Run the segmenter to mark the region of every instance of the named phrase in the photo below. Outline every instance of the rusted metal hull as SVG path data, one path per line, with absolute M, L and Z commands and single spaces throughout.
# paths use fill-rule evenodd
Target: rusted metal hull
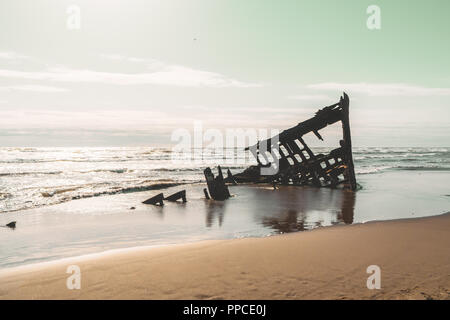
M 256 158 L 258 165 L 249 167 L 244 171 L 233 176 L 234 182 L 273 183 L 300 185 L 310 185 L 318 187 L 334 187 L 342 186 L 347 189 L 356 190 L 357 186 L 354 169 L 349 118 L 349 97 L 344 93 L 339 102 L 321 109 L 316 112 L 315 116 L 289 129 L 285 130 L 278 135 L 266 140 L 259 142 L 255 145 L 247 148 Z M 302 138 L 305 134 L 312 132 L 321 140 L 323 140 L 319 130 L 337 122 L 341 122 L 343 135 L 340 141 L 340 146 L 334 149 L 328 154 L 315 154 L 309 147 Z M 269 174 L 262 173 L 264 168 L 272 168 L 275 173 Z

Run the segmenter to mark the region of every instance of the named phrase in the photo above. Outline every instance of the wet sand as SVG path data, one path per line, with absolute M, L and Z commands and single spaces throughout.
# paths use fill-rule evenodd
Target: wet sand
M 196 243 L 147 249 L 132 250 L 95 256 L 74 258 L 70 260 L 0 271 L 0 299 L 450 299 L 450 214 L 441 216 L 328 227 L 302 232 L 263 238 L 204 241 Z M 69 276 L 66 272 L 68 265 L 77 264 L 81 270 L 81 290 L 67 290 L 66 281 Z M 368 275 L 365 271 L 369 265 L 378 265 L 381 269 L 381 290 L 369 290 L 366 285 Z
M 320 227 L 374 221 L 432 216 L 448 212 L 450 207 L 450 197 L 446 196 L 450 175 L 439 172 L 413 172 L 406 174 L 399 171 L 374 175 L 363 175 L 358 179 L 364 188 L 355 193 L 332 189 L 282 186 L 276 191 L 270 186 L 229 186 L 233 197 L 225 202 L 207 201 L 203 193 L 204 183 L 178 186 L 166 189 L 96 197 L 71 201 L 65 203 L 22 211 L 0 214 L 0 226 L 12 221 L 17 221 L 17 229 L 0 228 L 0 269 L 36 263 L 130 247 L 181 244 L 206 240 L 219 240 L 254 237 L 265 237 L 270 235 L 315 229 Z M 163 207 L 141 204 L 146 199 L 160 192 L 168 195 L 186 188 L 188 203 L 167 203 Z

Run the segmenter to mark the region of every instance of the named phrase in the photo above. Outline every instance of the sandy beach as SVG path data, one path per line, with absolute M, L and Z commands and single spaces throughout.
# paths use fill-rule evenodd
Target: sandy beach
M 80 258 L 7 270 L 0 272 L 0 299 L 7 299 L 450 299 L 450 214 L 440 216 L 320 228 L 315 230 L 263 238 L 205 241 L 189 244 L 126 251 Z M 66 281 L 69 276 L 66 272 L 68 265 L 77 264 L 81 270 L 81 290 L 67 290 Z M 369 265 L 378 265 L 381 269 L 381 290 L 369 290 L 365 284 L 370 275 L 365 272 Z

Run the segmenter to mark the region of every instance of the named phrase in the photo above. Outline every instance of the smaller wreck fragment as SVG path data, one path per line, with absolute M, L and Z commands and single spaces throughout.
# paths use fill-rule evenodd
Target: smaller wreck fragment
M 164 200 L 175 202 L 181 199 L 183 203 L 187 202 L 186 195 L 186 190 L 182 190 L 182 191 L 177 192 L 169 196 L 164 198 Z
M 164 200 L 173 202 L 177 202 L 178 200 L 182 200 L 183 203 L 187 202 L 186 195 L 186 190 L 182 190 L 180 191 L 175 193 L 167 197 L 164 197 L 164 193 L 160 193 L 142 202 L 143 204 L 147 204 L 163 206 L 164 204 Z M 133 207 L 129 209 L 135 209 L 135 207 Z
M 204 170 L 204 173 L 206 180 L 210 197 L 215 200 L 226 200 L 231 196 L 229 192 L 228 188 L 223 177 L 222 171 L 220 166 L 218 166 L 218 174 L 216 178 L 209 167 Z M 205 197 L 209 200 L 208 192 L 204 188 Z M 231 173 L 229 171 L 229 178 Z
M 272 183 L 276 189 L 276 184 L 291 185 L 308 185 L 318 187 L 327 187 L 334 188 L 341 187 L 352 190 L 356 190 L 357 186 L 354 169 L 349 119 L 349 98 L 345 92 L 339 102 L 316 111 L 315 116 L 296 125 L 267 140 L 260 141 L 255 145 L 247 148 L 257 160 L 257 166 L 251 166 L 242 172 L 235 175 L 228 171 L 228 177 L 224 180 L 219 167 L 219 178 L 228 183 Z M 302 137 L 309 133 L 313 133 L 318 139 L 324 140 L 319 131 L 324 128 L 340 121 L 342 125 L 342 137 L 339 142 L 339 147 L 331 150 L 328 154 L 314 153 Z M 209 189 L 215 176 L 211 178 L 212 172 L 208 167 L 205 171 L 205 175 Z
M 142 202 L 143 204 L 147 204 L 158 205 L 163 206 L 164 204 L 164 197 L 163 193 L 160 193 Z
M 13 221 L 5 225 L 1 225 L 0 227 L 15 229 L 16 227 L 16 221 Z

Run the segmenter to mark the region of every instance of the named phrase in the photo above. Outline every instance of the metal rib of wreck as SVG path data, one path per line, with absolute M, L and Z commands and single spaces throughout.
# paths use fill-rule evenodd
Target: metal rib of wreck
M 260 141 L 255 145 L 244 149 L 251 151 L 258 162 L 258 166 L 251 166 L 242 172 L 226 178 L 225 182 L 234 182 L 273 183 L 299 185 L 310 185 L 318 187 L 329 187 L 334 188 L 340 186 L 354 191 L 357 187 L 353 163 L 349 117 L 349 98 L 345 92 L 338 103 L 323 108 L 317 111 L 314 117 L 304 121 L 295 126 L 282 132 L 278 135 L 264 141 Z M 311 132 L 316 135 L 318 139 L 324 140 L 318 131 L 339 121 L 342 123 L 343 135 L 338 148 L 332 150 L 327 154 L 315 154 L 304 141 L 302 137 L 306 134 Z M 261 174 L 263 168 L 274 168 L 274 174 Z

